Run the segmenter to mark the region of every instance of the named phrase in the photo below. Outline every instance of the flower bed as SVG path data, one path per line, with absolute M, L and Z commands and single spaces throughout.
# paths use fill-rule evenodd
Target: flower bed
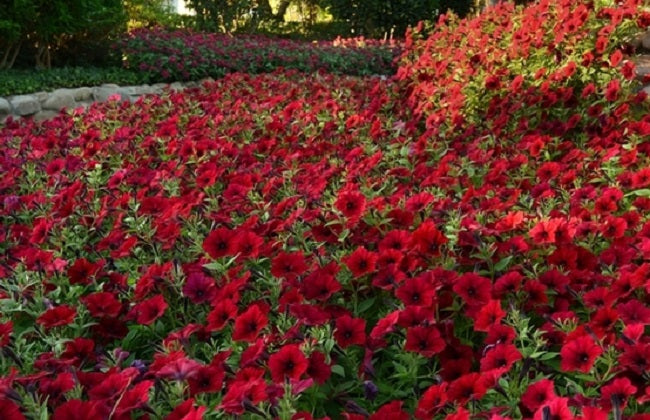
M 157 29 L 136 31 L 117 45 L 126 57 L 125 66 L 148 74 L 152 80 L 170 81 L 175 80 L 197 80 L 207 77 L 220 77 L 229 72 L 261 73 L 269 72 L 279 68 L 294 69 L 309 72 L 323 70 L 333 73 L 353 75 L 393 74 L 395 70 L 393 62 L 400 51 L 396 43 L 362 39 L 339 39 L 330 42 L 322 41 L 313 43 L 256 36 L 233 36 L 209 33 L 197 33 L 189 31 L 168 31 Z
M 260 76 L 234 74 L 200 88 L 139 99 L 135 104 L 114 102 L 92 105 L 87 112 L 35 124 L 29 120 L 9 121 L 0 134 L 0 249 L 0 348 L 0 418 L 18 419 L 53 414 L 53 419 L 220 418 L 238 414 L 245 418 L 466 419 L 470 417 L 556 419 L 648 418 L 650 325 L 650 108 L 630 74 L 625 53 L 612 43 L 599 53 L 587 36 L 611 19 L 611 34 L 624 35 L 648 24 L 648 13 L 635 1 L 604 9 L 587 3 L 550 1 L 514 10 L 505 4 L 476 19 L 442 26 L 427 39 L 411 39 L 397 81 L 280 71 Z M 582 58 L 592 48 L 591 70 L 568 54 L 544 62 L 548 39 L 528 38 L 529 58 L 503 57 L 494 39 L 514 39 L 520 20 L 543 16 L 544 34 L 553 32 L 568 17 L 581 16 L 585 6 L 585 24 L 568 47 Z M 482 43 L 487 55 L 476 57 L 470 39 Z M 477 27 L 498 31 L 478 41 Z M 446 62 L 446 51 L 469 51 Z

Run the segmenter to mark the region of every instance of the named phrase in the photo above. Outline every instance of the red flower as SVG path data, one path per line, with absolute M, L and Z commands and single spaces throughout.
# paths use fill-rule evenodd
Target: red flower
M 8 420 L 25 420 L 25 416 L 21 413 L 19 407 L 15 403 L 10 400 L 6 399 L 0 399 L 0 418 Z
M 276 277 L 281 278 L 285 278 L 290 281 L 294 280 L 308 269 L 303 253 L 301 251 L 288 253 L 283 251 L 278 254 L 271 262 L 271 273 Z
M 395 291 L 395 296 L 401 300 L 406 305 L 427 306 L 431 306 L 433 303 L 436 295 L 436 291 L 433 285 L 428 281 L 428 277 L 424 276 L 420 276 L 406 280 L 402 286 Z
M 90 313 L 91 316 L 95 318 L 116 318 L 120 313 L 123 306 L 117 299 L 114 293 L 108 292 L 100 292 L 88 295 L 81 299 L 85 305 Z
M 474 273 L 465 273 L 458 278 L 455 282 L 452 289 L 456 293 L 470 306 L 477 306 L 486 304 L 490 299 L 492 285 L 489 279 Z
M 377 260 L 377 253 L 366 250 L 363 246 L 359 247 L 352 253 L 342 259 L 343 261 L 355 277 L 360 277 L 371 272 L 375 271 L 375 267 Z
M 624 410 L 627 404 L 629 397 L 635 394 L 637 390 L 637 388 L 631 384 L 631 382 L 627 377 L 615 378 L 610 384 L 601 387 L 601 395 L 603 408 L 610 409 L 615 406 L 622 411 Z
M 253 232 L 248 230 L 238 231 L 234 237 L 234 246 L 240 257 L 247 258 L 256 258 L 260 255 L 260 250 L 264 243 L 264 239 Z
M 309 364 L 307 359 L 297 344 L 283 346 L 280 350 L 269 357 L 268 364 L 273 381 L 277 383 L 282 383 L 286 377 L 287 378 L 297 380 L 306 372 Z
M 560 354 L 561 356 L 561 369 L 564 371 L 579 371 L 584 373 L 588 373 L 596 359 L 602 352 L 602 348 L 596 344 L 590 336 L 585 335 L 577 338 L 572 339 L 562 347 Z
M 166 310 L 168 306 L 162 295 L 159 294 L 151 298 L 143 301 L 135 305 L 128 314 L 128 318 L 132 318 L 135 317 L 137 322 L 142 325 L 149 325 L 162 316 Z
M 268 323 L 268 319 L 264 311 L 257 305 L 252 305 L 244 312 L 236 318 L 232 338 L 237 341 L 254 342 L 259 333 Z
M 365 330 L 366 322 L 364 319 L 358 318 L 353 318 L 348 315 L 344 315 L 336 319 L 336 328 L 334 334 L 334 336 L 338 344 L 343 348 L 345 348 L 351 345 L 364 345 L 366 340 Z
M 405 350 L 415 352 L 427 357 L 431 357 L 436 354 L 441 352 L 445 347 L 445 342 L 442 338 L 440 333 L 436 327 L 432 326 L 415 326 L 407 329 L 407 333 L 405 346 Z
M 197 369 L 192 377 L 188 378 L 188 382 L 191 396 L 201 393 L 215 393 L 221 391 L 225 375 L 224 370 L 218 367 L 209 365 L 210 366 L 202 366 Z
M 237 315 L 238 308 L 232 301 L 228 299 L 218 301 L 214 305 L 212 311 L 208 314 L 207 319 L 208 322 L 207 327 L 207 331 L 220 331 L 229 320 L 234 319 Z
M 88 390 L 88 396 L 93 400 L 107 400 L 117 398 L 121 396 L 129 386 L 137 373 L 132 367 L 131 369 L 116 373 L 105 375 L 100 382 Z
M 608 84 L 606 88 L 605 95 L 606 100 L 610 101 L 611 102 L 615 101 L 618 97 L 621 88 L 619 79 L 612 79 Z
M 529 385 L 526 391 L 522 396 L 521 400 L 522 404 L 532 412 L 534 412 L 551 400 L 557 397 L 554 391 L 554 382 L 548 379 L 543 379 L 541 380 Z
M 439 231 L 433 221 L 428 220 L 423 223 L 412 233 L 411 240 L 411 246 L 418 251 L 426 256 L 436 256 L 440 254 L 440 247 L 448 242 L 448 240 L 443 233 Z
M 61 305 L 54 308 L 48 310 L 42 314 L 37 318 L 36 322 L 41 325 L 45 328 L 48 329 L 59 326 L 63 326 L 71 323 L 74 319 L 76 315 L 76 309 L 68 305 Z
M 455 401 L 459 404 L 463 405 L 472 400 L 479 400 L 487 392 L 487 388 L 483 381 L 480 373 L 473 372 L 464 375 L 452 382 L 448 391 L 448 396 L 450 400 Z
M 369 420 L 409 420 L 410 416 L 407 412 L 402 409 L 403 401 L 395 400 L 382 406 L 373 414 L 369 418 Z
M 213 299 L 217 292 L 214 280 L 200 272 L 191 272 L 186 280 L 182 290 L 184 295 L 190 299 L 193 303 L 198 304 L 204 303 Z
M 190 398 L 177 406 L 170 414 L 165 417 L 165 420 L 202 420 L 204 412 L 206 411 L 206 407 L 202 406 L 194 407 L 194 399 Z
M 366 205 L 366 200 L 363 194 L 357 191 L 344 190 L 346 191 L 340 191 L 334 206 L 347 218 L 352 222 L 358 221 L 362 216 L 365 211 Z
M 10 340 L 10 337 L 13 331 L 13 322 L 11 321 L 6 321 L 8 322 L 0 323 L 0 348 L 1 348 L 9 344 Z
M 76 399 L 72 399 L 58 406 L 54 411 L 52 418 L 52 420 L 94 420 L 103 417 L 99 408 L 102 404 L 95 401 L 83 401 Z M 5 418 L 0 409 L 0 417 L 4 419 Z
M 47 394 L 52 399 L 57 399 L 70 390 L 75 386 L 75 378 L 70 372 L 65 372 L 61 373 L 58 373 L 53 379 L 47 378 L 40 379 L 39 389 L 42 394 Z
M 306 276 L 301 285 L 301 291 L 306 299 L 322 301 L 323 302 L 330 298 L 335 293 L 341 290 L 341 285 L 333 275 L 319 270 L 310 274 L 311 275 Z
M 557 230 L 562 222 L 562 219 L 552 219 L 547 221 L 541 221 L 534 226 L 530 231 L 529 234 L 534 242 L 538 244 L 554 243 L 556 241 L 555 234 Z
M 443 408 L 447 402 L 447 383 L 442 383 L 442 384 L 430 386 L 424 393 L 420 399 L 415 414 L 416 418 L 420 420 L 429 420 Z
M 506 372 L 511 368 L 514 363 L 522 359 L 522 355 L 513 344 L 497 344 L 496 346 L 490 349 L 480 361 L 480 367 L 482 372 L 484 372 L 495 369 L 500 369 Z
M 574 417 L 568 405 L 568 398 L 555 397 L 557 398 L 552 399 L 547 403 L 542 406 L 536 411 L 533 420 L 544 420 L 548 419 L 559 420 L 573 420 Z
M 313 351 L 309 358 L 309 365 L 306 372 L 316 383 L 322 385 L 328 380 L 331 375 L 331 367 L 326 363 L 324 354 L 318 351 Z
M 81 284 L 86 285 L 91 283 L 94 277 L 102 267 L 105 261 L 100 261 L 96 263 L 92 263 L 84 258 L 77 259 L 69 268 L 67 272 L 70 284 Z
M 203 248 L 208 255 L 214 259 L 220 258 L 221 257 L 233 255 L 235 252 L 234 232 L 224 227 L 220 227 L 210 233 L 203 242 Z
M 489 331 L 492 326 L 498 324 L 507 313 L 502 309 L 500 300 L 491 299 L 488 303 L 481 307 L 481 308 L 475 316 L 474 329 L 476 331 L 481 331 L 485 332 Z

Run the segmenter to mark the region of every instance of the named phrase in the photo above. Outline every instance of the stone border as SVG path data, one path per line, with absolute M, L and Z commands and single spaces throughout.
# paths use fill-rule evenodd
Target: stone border
M 0 97 L 0 123 L 3 123 L 10 115 L 14 118 L 25 117 L 32 117 L 37 121 L 41 121 L 55 117 L 64 109 L 74 109 L 80 107 L 86 108 L 96 102 L 106 102 L 109 97 L 116 95 L 120 97 L 120 101 L 129 101 L 133 102 L 142 96 L 152 94 L 159 95 L 167 89 L 175 91 L 181 91 L 187 88 L 200 86 L 204 82 L 213 79 L 205 79 L 199 82 L 188 82 L 159 83 L 151 85 L 121 86 L 114 84 L 104 84 L 100 86 L 92 87 L 66 88 L 57 89 L 51 92 L 38 92 L 30 94 L 16 95 L 5 97 Z

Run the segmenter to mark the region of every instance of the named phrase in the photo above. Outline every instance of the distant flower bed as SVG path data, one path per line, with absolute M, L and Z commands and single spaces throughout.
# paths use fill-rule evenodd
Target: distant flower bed
M 279 68 L 294 69 L 307 72 L 323 70 L 333 73 L 352 75 L 392 74 L 395 70 L 394 59 L 400 53 L 396 43 L 358 38 L 313 43 L 256 36 L 233 36 L 209 33 L 197 33 L 189 31 L 137 30 L 117 44 L 126 56 L 125 67 L 149 73 L 153 79 L 166 81 L 198 79 L 206 77 L 220 77 L 227 73 L 240 72 L 255 74 L 269 72 Z

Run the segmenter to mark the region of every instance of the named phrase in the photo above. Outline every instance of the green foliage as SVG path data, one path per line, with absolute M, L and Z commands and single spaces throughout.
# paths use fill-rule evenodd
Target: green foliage
M 401 37 L 407 27 L 421 20 L 430 20 L 436 17 L 441 5 L 439 0 L 324 0 L 329 12 L 337 19 L 350 22 L 356 33 L 366 36 L 379 37 L 392 32 L 396 35 Z
M 125 17 L 121 0 L 10 0 L 11 5 L 0 9 L 0 57 L 9 57 L 1 62 L 1 66 L 7 68 L 12 66 L 19 51 L 33 54 L 32 63 L 39 67 L 50 67 L 52 63 L 52 56 L 69 45 L 77 43 L 98 43 L 102 40 L 106 46 L 106 39 L 124 29 Z
M 166 0 L 124 0 L 124 6 L 125 12 L 128 18 L 128 23 L 130 28 L 141 28 L 139 27 L 151 28 L 159 26 L 171 29 L 186 27 L 188 24 L 188 20 L 186 16 L 182 16 L 173 12 L 168 6 Z
M 118 67 L 108 68 L 99 68 L 66 67 L 39 71 L 17 70 L 9 70 L 0 72 L 0 96 L 4 96 L 52 90 L 59 88 L 87 86 L 94 86 L 109 82 L 124 85 L 131 85 L 150 82 L 143 74 Z
M 187 5 L 196 12 L 196 24 L 198 29 L 208 31 L 233 32 L 247 25 L 254 16 L 252 12 L 254 5 L 253 0 L 226 0 L 222 1 L 208 0 L 188 0 Z

